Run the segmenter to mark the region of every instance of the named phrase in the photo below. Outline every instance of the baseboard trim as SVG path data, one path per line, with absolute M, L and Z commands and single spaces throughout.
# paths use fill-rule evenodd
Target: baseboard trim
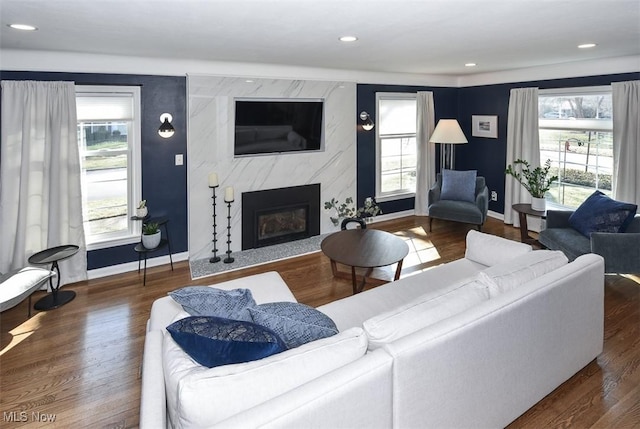
M 88 279 L 90 280 L 104 277 L 138 270 L 138 262 L 136 261 L 126 263 L 90 270 L 88 272 Z M 169 255 L 156 257 L 147 259 L 147 268 L 168 264 L 171 262 Z M 176 262 L 188 260 L 189 256 L 188 252 L 184 252 L 180 253 L 172 254 L 172 259 L 174 263 Z
M 385 214 L 378 215 L 374 217 L 373 218 L 372 223 L 382 222 L 384 221 L 396 219 L 409 216 L 413 216 L 416 212 L 413 210 L 406 210 L 404 211 L 396 212 Z
M 496 212 L 489 210 L 487 214 L 488 216 L 499 220 L 504 221 L 504 214 Z

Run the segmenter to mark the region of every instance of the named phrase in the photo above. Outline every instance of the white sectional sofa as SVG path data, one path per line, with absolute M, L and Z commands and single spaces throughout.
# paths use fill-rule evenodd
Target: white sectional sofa
M 140 427 L 145 428 L 183 427 L 248 428 L 257 427 L 326 428 L 421 428 L 504 427 L 598 356 L 603 346 L 604 259 L 589 253 L 568 264 L 562 252 L 532 251 L 530 246 L 470 230 L 464 258 L 317 308 L 335 321 L 340 333 L 257 361 L 212 368 L 201 367 L 180 350 L 164 327 L 187 314 L 168 296 L 154 302 L 148 322 L 143 361 Z M 278 273 L 270 272 L 214 285 L 221 289 L 250 288 L 256 303 L 296 300 Z

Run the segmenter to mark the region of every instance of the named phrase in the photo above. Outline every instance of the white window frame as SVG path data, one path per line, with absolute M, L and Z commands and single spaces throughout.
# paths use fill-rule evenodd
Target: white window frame
M 111 234 L 98 235 L 91 237 L 87 237 L 87 250 L 95 250 L 140 242 L 141 226 L 141 221 L 130 220 L 137 207 L 138 202 L 142 199 L 141 172 L 141 90 L 139 86 L 128 86 L 76 85 L 76 97 L 87 96 L 102 96 L 107 97 L 111 95 L 132 94 L 133 98 L 133 117 L 129 137 L 127 171 L 127 217 L 128 229 L 126 233 L 115 236 Z
M 415 197 L 415 192 L 408 189 L 402 190 L 398 192 L 388 193 L 382 193 L 381 188 L 381 180 L 382 175 L 381 168 L 381 144 L 382 140 L 380 136 L 379 128 L 380 120 L 380 107 L 379 109 L 380 100 L 407 99 L 412 99 L 417 101 L 417 93 L 403 92 L 396 93 L 388 92 L 376 92 L 376 125 L 375 129 L 376 151 L 376 186 L 375 193 L 377 202 L 391 201 L 408 198 Z M 417 145 L 417 128 L 415 134 L 407 134 L 395 135 L 395 137 L 414 137 Z
M 538 126 L 539 130 L 571 130 L 584 131 L 607 132 L 613 133 L 613 118 L 607 119 L 583 119 L 579 118 L 553 119 L 548 119 L 540 118 Z M 612 89 L 610 85 L 604 85 L 600 86 L 580 87 L 545 89 L 539 90 L 539 97 L 567 97 L 585 95 L 612 94 Z M 548 206 L 564 209 L 576 209 L 556 202 L 547 200 Z M 541 157 L 541 163 L 547 161 Z M 612 182 L 616 176 L 612 174 Z

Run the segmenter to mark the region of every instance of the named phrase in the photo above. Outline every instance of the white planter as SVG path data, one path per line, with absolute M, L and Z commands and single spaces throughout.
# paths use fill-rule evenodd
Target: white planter
M 533 210 L 540 211 L 545 211 L 546 207 L 546 202 L 544 198 L 540 198 L 532 197 L 532 201 L 531 206 Z
M 142 243 L 144 247 L 148 249 L 152 249 L 156 248 L 159 244 L 161 239 L 161 233 L 159 230 L 158 232 L 152 235 L 147 235 L 143 234 L 142 237 Z

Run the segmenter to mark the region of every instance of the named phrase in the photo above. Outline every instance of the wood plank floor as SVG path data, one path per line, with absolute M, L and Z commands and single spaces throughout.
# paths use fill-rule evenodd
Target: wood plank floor
M 350 280 L 332 278 L 330 262 L 320 253 L 192 281 L 187 262 L 177 263 L 173 272 L 168 265 L 148 269 L 147 285 L 143 288 L 141 274 L 134 272 L 64 286 L 77 292 L 76 300 L 54 311 L 35 313 L 27 320 L 27 301 L 0 315 L 0 427 L 123 428 L 137 427 L 139 417 L 140 380 L 139 371 L 143 347 L 145 325 L 152 302 L 173 289 L 190 284 L 206 285 L 260 272 L 275 270 L 281 274 L 300 302 L 316 306 L 350 295 Z M 542 428 L 563 427 L 586 428 L 640 428 L 640 279 L 636 277 L 607 276 L 605 287 L 605 350 L 599 357 L 511 424 L 510 428 Z M 405 260 L 402 272 L 404 276 L 462 257 L 465 249 L 464 238 L 470 226 L 446 222 L 434 222 L 434 231 L 429 234 L 426 218 L 408 217 L 398 220 L 376 223 L 373 227 L 387 230 L 405 238 L 410 246 L 410 254 Z M 519 231 L 494 219 L 490 219 L 485 226 L 485 232 L 518 240 Z M 394 267 L 374 271 L 375 276 L 392 279 Z M 33 296 L 34 302 L 44 293 L 39 292 Z

